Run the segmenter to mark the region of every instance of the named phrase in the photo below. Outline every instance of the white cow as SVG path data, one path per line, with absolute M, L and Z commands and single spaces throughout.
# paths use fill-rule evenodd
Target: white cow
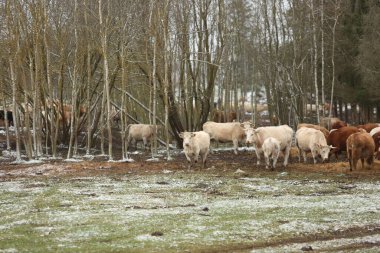
M 204 131 L 209 134 L 211 139 L 216 141 L 217 142 L 233 142 L 234 149 L 234 153 L 237 154 L 237 151 L 239 142 L 243 142 L 245 139 L 245 133 L 244 129 L 241 124 L 242 123 L 236 122 L 219 123 L 215 122 L 209 121 L 203 124 L 203 131 Z
M 127 141 L 129 145 L 132 141 L 135 147 L 137 141 L 142 141 L 144 145 L 145 149 L 146 148 L 150 147 L 148 145 L 153 137 L 156 131 L 157 129 L 158 131 L 159 126 L 152 125 L 146 124 L 129 124 L 127 128 L 128 134 Z
M 331 145 L 327 145 L 326 139 L 323 133 L 319 130 L 305 127 L 302 127 L 296 131 L 296 144 L 298 148 L 299 152 L 299 161 L 301 161 L 301 155 L 302 153 L 305 162 L 307 161 L 306 152 L 311 152 L 314 161 L 314 165 L 317 161 L 316 159 L 319 154 L 323 161 L 328 159 L 330 151 L 333 147 Z
M 209 152 L 210 142 L 210 138 L 209 134 L 203 131 L 198 131 L 200 132 L 182 132 L 178 135 L 183 139 L 183 146 L 186 158 L 190 164 L 189 165 L 189 169 L 191 168 L 193 164 L 197 162 L 198 160 L 199 155 L 200 155 L 202 162 L 202 168 L 204 168 L 206 163 L 207 156 Z
M 380 132 L 380 126 L 375 128 L 374 128 L 370 131 L 370 135 L 372 136 L 376 134 L 378 132 Z
M 276 165 L 277 161 L 280 151 L 280 143 L 276 138 L 270 137 L 269 137 L 263 142 L 262 149 L 263 150 L 266 163 L 266 168 L 268 169 L 270 164 L 270 160 L 274 161 L 273 162 L 271 167 L 274 169 Z
M 255 150 L 257 157 L 257 164 L 260 165 L 261 154 L 263 151 L 262 145 L 267 138 L 272 137 L 276 138 L 280 143 L 280 150 L 284 152 L 284 168 L 288 163 L 288 161 L 294 130 L 287 125 L 282 125 L 280 126 L 276 126 L 260 127 L 256 129 L 252 128 L 248 128 L 244 131 L 246 131 L 246 143 L 255 145 Z

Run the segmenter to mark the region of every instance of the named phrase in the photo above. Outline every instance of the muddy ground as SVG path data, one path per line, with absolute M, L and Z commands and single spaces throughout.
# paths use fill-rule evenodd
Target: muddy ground
M 276 170 L 268 170 L 263 166 L 257 166 L 252 150 L 242 148 L 237 156 L 229 149 L 220 149 L 210 155 L 205 169 L 201 169 L 199 165 L 188 171 L 184 154 L 179 150 L 171 151 L 172 160 L 166 161 L 166 151 L 162 150 L 153 162 L 149 152 L 138 152 L 130 154 L 133 162 L 107 161 L 107 157 L 95 156 L 88 160 L 81 158 L 77 162 L 50 159 L 34 164 L 14 164 L 11 159 L 2 157 L 0 161 L 0 244 L 0 252 L 45 252 L 49 251 L 70 252 L 74 251 L 103 252 L 298 252 L 311 250 L 323 252 L 378 252 L 380 248 L 380 162 L 376 161 L 372 169 L 362 168 L 351 172 L 343 155 L 339 161 L 315 164 L 298 163 L 297 151 L 293 149 L 289 165 L 285 168 L 281 167 L 282 157 Z M 114 159 L 119 159 L 117 152 Z

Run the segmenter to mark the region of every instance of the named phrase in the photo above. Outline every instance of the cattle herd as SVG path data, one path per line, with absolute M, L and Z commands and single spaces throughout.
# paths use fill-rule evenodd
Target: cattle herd
M 254 146 L 258 166 L 260 164 L 262 155 L 265 158 L 266 168 L 270 167 L 274 169 L 281 151 L 284 155 L 283 167 L 287 167 L 290 151 L 292 144 L 298 149 L 299 162 L 303 156 L 304 162 L 307 162 L 307 153 L 311 153 L 314 164 L 317 163 L 318 157 L 322 161 L 328 160 L 333 155 L 337 159 L 340 154 L 344 151 L 350 164 L 350 170 L 355 169 L 359 160 L 362 162 L 362 168 L 366 163 L 371 166 L 375 157 L 380 161 L 380 124 L 376 123 L 368 123 L 363 125 L 349 126 L 344 122 L 337 118 L 327 118 L 321 117 L 319 125 L 304 123 L 298 124 L 296 132 L 287 125 L 258 127 L 256 129 L 251 122 L 219 122 L 209 121 L 203 124 L 203 131 L 193 132 L 183 132 L 179 134 L 183 141 L 184 152 L 191 168 L 198 160 L 200 155 L 202 166 L 204 168 L 211 147 L 211 140 L 217 143 L 222 142 L 232 142 L 234 152 L 237 156 L 239 144 L 245 144 Z M 159 128 L 159 126 L 143 124 L 130 124 L 127 129 L 128 133 L 127 139 L 128 143 L 136 144 L 137 141 L 142 141 L 145 147 L 149 147 L 149 143 Z M 8 120 L 10 126 L 13 126 L 13 116 L 11 111 L 0 110 L 0 121 Z M 64 121 L 70 118 L 71 108 L 68 106 L 63 106 L 63 115 L 60 119 Z M 86 112 L 80 111 L 80 116 Z
M 320 157 L 322 162 L 329 159 L 331 155 L 335 155 L 337 160 L 340 153 L 345 150 L 350 166 L 350 170 L 355 169 L 360 159 L 363 167 L 365 167 L 365 161 L 370 168 L 375 157 L 380 160 L 380 124 L 376 123 L 369 123 L 364 125 L 350 126 L 337 118 L 321 118 L 320 124 L 316 125 L 303 123 L 298 125 L 296 132 L 287 125 L 260 127 L 256 128 L 249 122 L 240 123 L 236 122 L 221 123 L 209 121 L 203 124 L 203 131 L 193 132 L 186 132 L 180 133 L 180 137 L 183 138 L 183 145 L 185 154 L 191 168 L 200 155 L 203 169 L 206 162 L 210 147 L 210 141 L 213 140 L 217 143 L 222 142 L 233 142 L 234 154 L 237 154 L 239 144 L 251 144 L 255 149 L 258 166 L 263 153 L 267 167 L 275 168 L 281 150 L 284 155 L 283 167 L 287 167 L 292 142 L 298 149 L 300 162 L 302 155 L 304 162 L 307 162 L 307 153 L 311 153 L 314 164 L 317 163 L 317 158 Z

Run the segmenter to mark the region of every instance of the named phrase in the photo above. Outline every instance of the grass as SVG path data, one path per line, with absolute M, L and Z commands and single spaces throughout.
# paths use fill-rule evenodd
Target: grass
M 291 245 L 295 242 L 308 242 L 317 244 L 312 238 L 334 239 L 335 231 L 348 230 L 354 227 L 362 228 L 363 232 L 355 237 L 367 236 L 366 227 L 376 228 L 367 234 L 378 237 L 380 197 L 379 193 L 380 187 L 379 182 L 355 182 L 343 176 L 329 178 L 320 174 L 313 174 L 307 177 L 303 175 L 283 174 L 276 172 L 245 178 L 237 178 L 230 172 L 223 173 L 216 170 L 206 171 L 185 171 L 168 174 L 159 173 L 143 175 L 103 176 L 80 178 L 50 178 L 20 179 L 1 183 L 0 188 L 0 252 L 14 251 L 23 252 L 157 252 L 206 252 L 235 251 L 248 252 L 254 248 L 263 250 L 267 247 L 279 252 L 283 251 L 283 245 Z M 326 244 L 318 247 L 325 249 L 333 246 Z M 295 243 L 293 251 L 301 248 Z M 366 245 L 366 251 L 374 249 Z M 341 187 L 353 183 L 352 187 Z

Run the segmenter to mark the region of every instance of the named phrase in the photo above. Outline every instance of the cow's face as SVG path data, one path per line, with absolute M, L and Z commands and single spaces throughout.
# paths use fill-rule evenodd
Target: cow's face
M 323 161 L 326 161 L 324 160 L 328 159 L 330 151 L 332 148 L 331 144 L 330 146 L 319 146 L 319 153 Z
M 191 140 L 195 135 L 194 133 L 188 132 L 183 132 L 179 135 L 183 140 L 183 147 L 190 147 L 191 145 L 192 140 Z
M 251 128 L 247 128 L 245 129 L 246 139 L 246 144 L 255 144 L 257 141 L 257 134 L 255 129 Z

